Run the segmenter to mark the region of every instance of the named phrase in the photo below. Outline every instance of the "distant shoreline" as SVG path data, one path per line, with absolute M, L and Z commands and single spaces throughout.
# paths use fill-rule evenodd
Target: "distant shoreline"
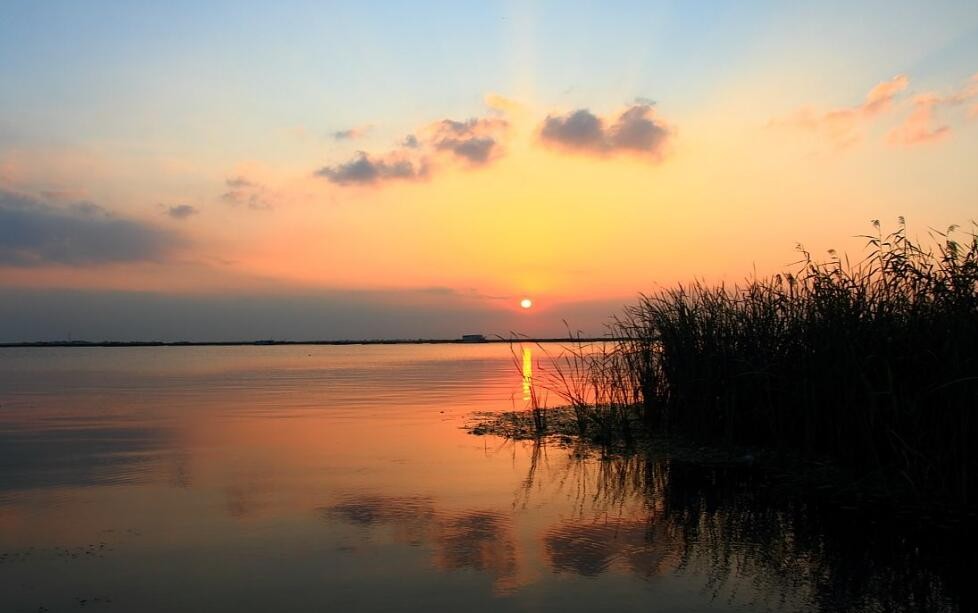
M 302 340 L 298 341 L 278 340 L 236 341 L 117 341 L 46 341 L 24 342 L 0 342 L 0 348 L 39 348 L 64 347 L 68 348 L 141 347 L 196 347 L 219 346 L 266 346 L 299 345 L 309 346 L 316 345 L 336 346 L 351 345 L 404 345 L 449 344 L 474 345 L 483 344 L 592 342 L 612 342 L 626 339 L 614 337 L 600 337 L 576 338 L 562 337 L 560 338 L 488 338 L 476 341 L 457 339 L 408 339 L 330 340 Z

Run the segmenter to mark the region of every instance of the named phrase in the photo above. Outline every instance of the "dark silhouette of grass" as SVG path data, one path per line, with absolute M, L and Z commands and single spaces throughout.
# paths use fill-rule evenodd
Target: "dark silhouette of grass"
M 896 230 L 884 235 L 874 221 L 875 234 L 866 235 L 868 256 L 856 265 L 830 251 L 831 260 L 817 263 L 802 247 L 798 271 L 730 286 L 696 283 L 642 296 L 610 324 L 611 342 L 597 343 L 572 337 L 558 355 L 547 355 L 537 372 L 538 384 L 556 393 L 575 411 L 579 434 L 596 441 L 632 440 L 638 413 L 644 433 L 673 433 L 706 444 L 773 449 L 804 458 L 829 459 L 895 493 L 974 507 L 978 493 L 978 413 L 978 239 L 973 228 L 960 242 L 958 228 L 933 233 L 927 246 L 911 240 L 902 218 Z

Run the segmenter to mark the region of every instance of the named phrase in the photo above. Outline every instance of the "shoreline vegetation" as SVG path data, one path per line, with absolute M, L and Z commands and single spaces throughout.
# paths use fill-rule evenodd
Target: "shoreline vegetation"
M 959 230 L 933 231 L 928 245 L 912 241 L 901 218 L 895 231 L 884 235 L 875 221 L 873 234 L 866 235 L 867 257 L 855 265 L 832 251 L 828 262 L 816 262 L 802 247 L 798 271 L 730 286 L 695 283 L 643 296 L 609 323 L 610 339 L 595 341 L 570 335 L 557 354 L 539 346 L 544 358 L 535 365 L 527 409 L 485 418 L 469 430 L 476 434 L 497 434 L 511 438 L 555 437 L 582 440 L 615 452 L 671 440 L 722 451 L 729 458 L 756 457 L 803 472 L 815 466 L 830 466 L 851 485 L 873 492 L 873 497 L 907 504 L 973 510 L 978 504 L 978 412 L 978 237 L 973 229 L 958 241 Z M 516 364 L 521 345 L 534 341 L 516 337 L 512 339 Z M 543 394 L 559 397 L 558 409 L 550 408 Z

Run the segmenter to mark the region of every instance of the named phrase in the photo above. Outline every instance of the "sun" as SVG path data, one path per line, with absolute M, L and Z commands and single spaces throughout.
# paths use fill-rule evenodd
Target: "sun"
M 533 305 L 533 303 L 531 299 L 527 298 L 523 298 L 520 302 L 520 307 L 524 309 L 530 309 Z

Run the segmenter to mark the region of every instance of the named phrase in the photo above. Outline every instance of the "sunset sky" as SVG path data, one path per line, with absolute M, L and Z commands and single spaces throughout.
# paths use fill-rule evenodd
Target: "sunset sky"
M 902 214 L 916 235 L 978 218 L 978 14 L 973 1 L 921 3 L 645 2 L 369 3 L 280 2 L 260 8 L 245 2 L 6 2 L 0 31 L 0 340 L 189 340 L 455 337 L 468 332 L 558 334 L 566 322 L 589 333 L 636 295 L 695 278 L 730 282 L 791 267 L 799 242 L 819 257 L 832 247 L 855 254 L 872 218 L 892 227 Z

